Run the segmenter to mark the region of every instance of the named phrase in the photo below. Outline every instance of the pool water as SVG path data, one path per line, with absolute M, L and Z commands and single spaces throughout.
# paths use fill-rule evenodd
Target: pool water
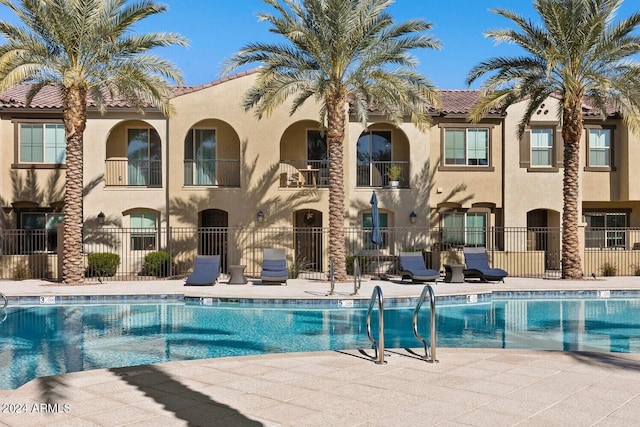
M 366 310 L 359 308 L 328 309 L 291 307 L 211 306 L 178 303 L 144 304 L 102 304 L 35 306 L 16 306 L 6 309 L 6 318 L 0 325 L 0 389 L 14 389 L 37 377 L 91 369 L 138 365 L 171 361 L 270 353 L 354 349 L 370 349 L 371 345 L 366 335 Z M 437 346 L 442 347 L 517 348 L 549 350 L 623 352 L 640 353 L 640 299 L 509 300 L 473 304 L 437 305 Z M 412 331 L 413 307 L 385 309 L 385 347 L 390 348 L 421 348 Z M 428 337 L 429 308 L 423 307 L 419 318 L 421 335 Z M 374 312 L 373 329 L 377 327 L 376 311 Z

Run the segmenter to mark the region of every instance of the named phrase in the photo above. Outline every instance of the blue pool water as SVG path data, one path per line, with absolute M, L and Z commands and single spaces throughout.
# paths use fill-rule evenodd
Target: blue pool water
M 212 306 L 178 303 L 102 304 L 35 306 L 16 306 L 6 309 L 6 319 L 0 324 L 0 389 L 14 389 L 36 377 L 99 368 L 139 365 L 169 361 L 268 353 L 371 348 L 365 325 L 366 310 L 361 308 L 340 308 L 260 307 L 229 305 Z M 640 352 L 640 299 L 616 299 L 528 300 L 508 299 L 483 303 L 437 305 L 438 347 L 519 348 L 574 351 Z M 385 309 L 385 343 L 387 348 L 420 348 L 421 344 L 414 338 L 411 324 L 413 311 L 412 307 Z M 424 306 L 419 319 L 422 335 L 428 338 L 429 308 Z M 373 325 L 377 325 L 375 311 Z

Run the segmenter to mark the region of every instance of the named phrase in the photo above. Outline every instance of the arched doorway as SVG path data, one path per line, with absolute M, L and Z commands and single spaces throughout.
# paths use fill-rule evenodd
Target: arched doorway
M 296 244 L 295 249 L 295 261 L 298 268 L 310 271 L 319 272 L 323 271 L 323 240 L 322 217 L 322 212 L 311 209 L 298 210 L 294 214 L 295 240 Z
M 198 222 L 199 222 L 198 237 L 198 253 L 201 255 L 221 255 L 221 268 L 225 273 L 227 270 L 227 257 L 228 227 L 228 212 L 217 209 L 209 209 L 200 212 Z
M 527 251 L 544 251 L 545 255 L 545 270 L 560 270 L 561 251 L 560 250 L 560 216 L 559 212 L 543 209 L 537 209 L 527 212 Z

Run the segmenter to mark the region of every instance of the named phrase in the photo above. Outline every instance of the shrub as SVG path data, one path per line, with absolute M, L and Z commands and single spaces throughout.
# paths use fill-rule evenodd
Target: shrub
M 289 278 L 296 279 L 300 273 L 305 270 L 309 270 L 313 266 L 312 262 L 307 260 L 305 256 L 296 260 L 293 264 L 288 270 Z
M 605 262 L 604 262 L 601 268 L 601 272 L 602 276 L 616 276 L 617 274 L 617 267 L 611 263 L 607 261 Z
M 172 256 L 166 251 L 149 252 L 145 257 L 142 272 L 143 275 L 155 276 L 158 277 L 167 277 L 174 266 Z
M 13 273 L 14 279 L 18 280 L 29 279 L 31 275 L 30 269 L 29 269 L 28 265 L 24 262 L 20 262 L 14 266 Z
M 118 254 L 108 253 L 93 253 L 88 256 L 88 266 L 85 273 L 85 277 L 110 277 L 114 276 L 120 263 L 120 258 Z
M 371 258 L 363 256 L 348 256 L 346 259 L 346 266 L 347 274 L 354 275 L 354 261 L 357 257 L 359 263 L 361 275 L 369 271 L 369 267 L 371 263 Z

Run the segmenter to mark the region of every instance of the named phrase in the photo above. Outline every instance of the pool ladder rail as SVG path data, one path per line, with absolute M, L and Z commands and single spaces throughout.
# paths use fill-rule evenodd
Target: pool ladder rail
M 4 294 L 0 292 L 0 298 L 2 299 L 3 303 L 2 302 L 2 307 L 0 307 L 0 310 L 3 310 L 4 314 L 0 320 L 0 323 L 3 323 L 7 318 L 7 313 L 6 308 L 8 304 L 8 299 Z
M 366 318 L 366 328 L 368 337 L 372 344 L 375 351 L 375 356 L 372 357 L 376 364 L 382 364 L 386 363 L 384 360 L 384 318 L 383 295 L 380 286 L 375 286 L 374 290 L 373 290 Z M 371 326 L 371 317 L 376 300 L 378 303 L 378 340 L 375 340 L 372 333 Z
M 361 285 L 361 271 L 358 259 L 354 258 L 353 262 L 354 278 L 354 291 L 352 295 L 353 296 L 359 295 L 358 294 L 358 290 L 360 289 Z
M 436 356 L 436 319 L 435 296 L 433 289 L 430 285 L 426 285 L 423 289 L 413 315 L 413 329 L 415 337 L 420 341 L 421 341 L 424 347 L 425 353 L 421 358 L 431 363 L 438 363 Z M 426 340 L 421 335 L 418 330 L 418 318 L 421 307 L 428 293 L 430 301 L 430 349 Z

